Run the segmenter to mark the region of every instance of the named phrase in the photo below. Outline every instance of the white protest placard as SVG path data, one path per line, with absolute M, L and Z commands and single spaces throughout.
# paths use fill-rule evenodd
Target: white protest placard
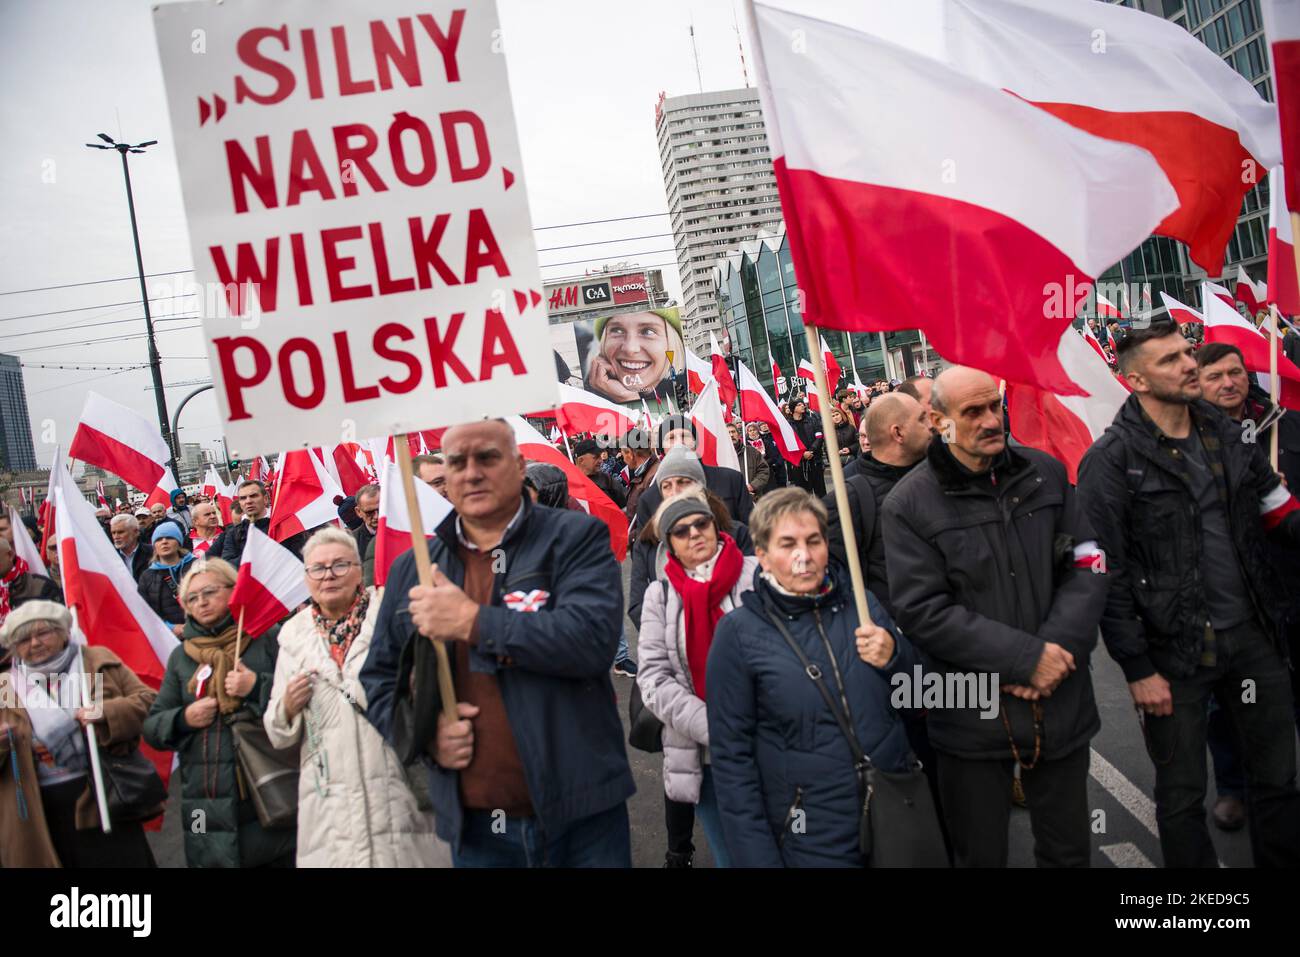
M 557 386 L 496 7 L 492 0 L 207 0 L 156 6 L 154 16 L 186 209 L 212 375 L 231 455 L 238 457 L 430 428 L 555 404 Z

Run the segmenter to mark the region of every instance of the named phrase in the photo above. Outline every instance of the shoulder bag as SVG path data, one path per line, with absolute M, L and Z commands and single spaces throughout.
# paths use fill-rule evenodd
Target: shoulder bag
M 253 801 L 260 825 L 267 828 L 285 828 L 295 826 L 297 813 L 300 770 L 300 744 L 282 750 L 274 748 L 267 735 L 263 722 L 246 709 L 241 709 L 230 722 L 238 768 Z

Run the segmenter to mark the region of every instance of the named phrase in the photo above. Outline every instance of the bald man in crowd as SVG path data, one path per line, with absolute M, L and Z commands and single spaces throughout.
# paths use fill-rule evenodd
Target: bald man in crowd
M 943 807 L 958 867 L 1006 867 L 1013 773 L 1019 763 L 1039 866 L 1089 866 L 1090 842 L 1087 784 L 1090 740 L 1100 725 L 1088 669 L 1108 584 L 1089 522 L 1060 461 L 1036 449 L 1007 447 L 998 383 L 983 371 L 955 366 L 933 381 L 930 422 L 937 432 L 921 462 L 896 485 L 881 509 L 891 597 L 899 626 L 926 655 L 928 669 L 944 675 L 944 687 L 1001 689 L 1001 695 L 955 695 L 927 713 L 927 727 L 936 751 Z

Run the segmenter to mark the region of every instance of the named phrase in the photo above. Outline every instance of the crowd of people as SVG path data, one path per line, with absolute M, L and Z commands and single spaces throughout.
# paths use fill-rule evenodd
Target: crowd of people
M 635 679 L 621 687 L 635 745 L 662 755 L 665 867 L 692 867 L 697 816 L 716 866 L 1007 865 L 1011 808 L 1027 807 L 1039 866 L 1088 867 L 1092 851 L 1087 789 L 1090 743 L 1101 727 L 1091 663 L 1099 638 L 1125 675 L 1155 772 L 1156 821 L 1166 866 L 1216 866 L 1205 804 L 1210 753 L 1219 797 L 1209 817 L 1225 830 L 1248 824 L 1257 866 L 1300 865 L 1300 795 L 1296 788 L 1296 650 L 1300 648 L 1300 509 L 1289 491 L 1300 478 L 1297 412 L 1278 418 L 1279 471 L 1268 463 L 1268 435 L 1251 431 L 1271 405 L 1231 345 L 1195 345 L 1167 322 L 1118 337 L 1114 357 L 1132 395 L 1082 461 L 1076 487 L 1061 461 L 1012 439 L 998 381 L 969 367 L 836 394 L 831 412 L 856 554 L 849 556 L 834 490 L 828 495 L 823 417 L 798 395 L 782 410 L 806 451 L 788 463 L 764 422 L 728 425 L 740 471 L 701 463 L 696 423 L 680 414 L 615 441 L 579 436 L 568 450 L 574 464 L 626 514 L 630 543 L 627 593 L 607 528 L 572 497 L 564 469 L 522 457 L 509 424 L 495 419 L 448 428 L 437 453 L 416 457 L 413 471 L 454 507 L 428 543 L 433 584 L 421 585 L 412 551 L 397 557 L 381 590 L 373 584 L 380 487 L 368 484 L 340 503 L 338 521 L 281 543 L 300 558 L 309 601 L 255 639 L 243 634 L 229 607 L 250 526 L 267 529 L 270 497 L 260 481 L 239 484 L 234 520 L 223 526 L 217 504 L 176 492 L 169 508 L 100 510 L 100 520 L 143 600 L 180 640 L 155 692 L 107 648 L 74 642 L 54 562 L 42 577 L 17 556 L 9 520 L 0 518 L 0 865 L 154 864 L 141 824 L 160 813 L 160 800 L 119 807 L 111 835 L 101 832 L 84 729 L 121 762 L 137 758 L 142 746 L 177 755 L 180 782 L 167 806 L 190 867 L 393 866 L 631 866 L 628 798 L 635 791 L 614 675 Z M 286 811 L 245 770 L 256 740 L 298 772 Z M 43 675 L 102 675 L 102 707 L 45 698 Z M 925 671 L 953 687 L 990 692 L 901 706 L 896 691 Z M 445 643 L 455 701 L 444 701 L 434 641 Z M 855 593 L 849 558 L 860 563 L 867 593 Z M 915 787 L 906 801 L 890 801 L 890 788 Z M 638 628 L 634 661 L 625 622 Z

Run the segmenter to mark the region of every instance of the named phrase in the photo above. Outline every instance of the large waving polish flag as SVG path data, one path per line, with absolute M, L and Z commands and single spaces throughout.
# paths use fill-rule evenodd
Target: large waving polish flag
M 804 320 L 815 325 L 854 331 L 892 331 L 921 325 L 937 351 L 951 361 L 980 368 L 1002 378 L 1065 393 L 1077 389 L 1056 358 L 1061 335 L 1071 322 L 1076 297 L 1068 294 L 1126 255 L 1178 207 L 1178 197 L 1149 151 L 1084 133 L 1022 100 L 935 60 L 881 40 L 865 26 L 833 21 L 774 8 L 767 0 L 750 4 L 760 93 L 799 286 L 805 294 Z M 869 22 L 876 5 L 840 6 L 835 15 Z
M 287 549 L 251 524 L 234 588 L 229 599 L 230 612 L 237 621 L 243 613 L 243 631 L 246 636 L 255 638 L 286 617 L 310 597 L 305 578 L 304 564 Z
M 1091 444 L 1102 435 L 1130 394 L 1111 373 L 1108 365 L 1100 353 L 1072 331 L 1068 329 L 1062 336 L 1058 352 L 1060 363 L 1076 385 L 1089 394 L 1060 396 L 1029 386 L 1008 382 L 1006 392 L 1012 433 L 1018 441 L 1051 454 L 1066 466 L 1071 483 L 1076 483 L 1079 463 Z
M 696 451 L 702 463 L 710 466 L 730 468 L 742 472 L 738 456 L 727 432 L 718 393 L 718 384 L 716 380 L 707 385 L 688 414 L 696 430 L 697 446 Z
M 618 405 L 592 392 L 564 384 L 559 384 L 559 402 L 554 411 L 558 426 L 568 435 L 586 432 L 617 439 L 638 425 L 626 407 Z
M 280 543 L 300 533 L 337 520 L 336 497 L 343 497 L 342 491 L 314 453 L 306 448 L 282 453 L 277 467 L 278 477 L 268 531 L 270 537 Z
M 90 644 L 107 646 L 144 682 L 156 690 L 160 687 L 169 656 L 178 643 L 174 633 L 140 596 L 136 582 L 99 524 L 92 508 L 76 487 L 65 466 L 55 464 L 58 475 L 55 491 L 59 556 L 66 604 L 77 611 L 78 624 Z
M 605 523 L 609 531 L 612 551 L 620 563 L 626 556 L 628 541 L 628 522 L 625 513 L 573 463 L 521 417 L 511 416 L 506 419 L 514 431 L 516 443 L 526 459 L 554 465 L 564 471 L 568 481 L 569 494 L 580 503 L 589 514 Z
M 379 516 L 375 542 L 374 583 L 377 588 L 385 584 L 389 570 L 398 556 L 411 548 L 411 521 L 408 511 L 400 470 L 396 463 L 388 462 L 380 486 Z M 414 483 L 420 512 L 421 523 L 426 538 L 431 537 L 442 522 L 453 510 L 450 503 L 430 486 L 417 478 Z
M 69 451 L 71 457 L 114 473 L 141 491 L 152 492 L 163 477 L 165 466 L 170 457 L 167 445 L 156 426 L 135 411 L 91 391 L 87 396 L 81 417 Z
M 1224 303 L 1216 296 L 1207 291 L 1203 295 L 1205 341 L 1232 344 L 1241 350 L 1248 371 L 1270 375 L 1270 337 L 1261 332 L 1235 308 Z M 1279 376 L 1279 402 L 1290 409 L 1300 409 L 1300 369 L 1284 354 L 1280 340 L 1277 346 L 1277 372 Z
M 685 361 L 688 389 L 692 394 L 699 395 L 703 390 L 709 379 L 713 377 L 713 370 L 711 365 L 693 353 L 690 349 L 685 349 Z M 716 348 L 716 341 L 713 347 Z
M 799 464 L 806 449 L 790 424 L 753 374 L 742 362 L 738 362 L 738 370 L 741 417 L 743 422 L 765 422 L 769 425 L 770 433 L 783 458 L 793 464 Z
M 1300 315 L 1300 283 L 1296 270 L 1296 252 L 1293 225 L 1285 204 L 1285 176 L 1282 166 L 1277 166 L 1270 171 L 1270 205 L 1267 282 L 1269 303 L 1276 305 L 1279 311 L 1286 315 Z
M 162 504 L 170 510 L 172 492 L 179 488 L 169 466 L 165 466 L 162 475 L 153 489 L 145 500 L 144 507 L 150 508 L 155 504 Z
M 944 45 L 947 62 L 962 73 L 1020 97 L 1078 129 L 1109 140 L 1130 143 L 1152 153 L 1178 196 L 1178 207 L 1152 230 L 1187 243 L 1191 258 L 1213 275 L 1219 274 L 1245 196 L 1263 171 L 1279 162 L 1281 147 L 1277 109 L 1217 54 L 1182 27 L 1160 17 L 1121 6 L 1081 0 L 946 0 Z

